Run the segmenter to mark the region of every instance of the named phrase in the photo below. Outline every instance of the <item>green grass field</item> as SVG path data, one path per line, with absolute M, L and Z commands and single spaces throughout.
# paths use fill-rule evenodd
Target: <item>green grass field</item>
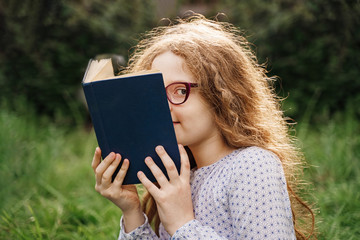
M 94 177 L 90 166 L 96 143 L 95 134 L 87 131 L 81 127 L 71 129 L 54 124 L 44 118 L 36 117 L 31 111 L 23 114 L 11 113 L 2 106 L 0 113 L 0 239 L 116 239 L 119 229 L 120 210 L 94 191 Z M 314 185 L 314 190 L 311 196 L 316 199 L 319 212 L 317 219 L 320 239 L 360 239 L 360 229 L 357 225 L 360 221 L 360 124 L 349 109 L 320 125 L 312 126 L 305 120 L 296 127 L 300 142 L 311 167 L 306 170 L 306 177 Z

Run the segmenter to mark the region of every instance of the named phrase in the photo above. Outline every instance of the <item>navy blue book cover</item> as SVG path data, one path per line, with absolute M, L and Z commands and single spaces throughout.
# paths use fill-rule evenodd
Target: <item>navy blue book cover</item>
M 123 159 L 127 158 L 131 162 L 123 184 L 135 184 L 140 183 L 137 177 L 137 171 L 143 171 L 150 180 L 154 182 L 156 181 L 151 172 L 144 161 L 147 156 L 151 156 L 155 162 L 162 170 L 166 176 L 166 170 L 155 151 L 155 146 L 162 145 L 175 163 L 180 173 L 180 157 L 179 152 L 164 85 L 161 72 L 137 76 L 133 76 L 92 82 L 82 83 L 83 88 L 99 146 L 101 148 L 103 160 L 110 152 L 120 153 Z M 122 163 L 122 160 L 113 177 L 114 178 Z

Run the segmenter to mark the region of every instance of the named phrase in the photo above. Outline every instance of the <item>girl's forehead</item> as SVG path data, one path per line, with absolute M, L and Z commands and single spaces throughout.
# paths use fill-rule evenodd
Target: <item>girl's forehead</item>
M 184 71 L 184 72 L 188 72 L 187 66 L 185 63 L 185 59 L 182 57 L 175 54 L 171 51 L 167 51 L 160 54 L 155 57 L 152 63 L 152 68 L 157 68 L 160 70 L 159 68 L 167 69 L 165 68 L 171 69 L 171 71 L 179 72 Z
M 154 69 L 158 70 L 163 74 L 164 80 L 167 84 L 169 84 L 173 82 L 182 81 L 191 82 L 195 82 L 192 74 L 185 63 L 185 60 L 181 57 L 175 54 L 170 51 L 164 53 L 159 55 L 153 60 L 151 68 Z

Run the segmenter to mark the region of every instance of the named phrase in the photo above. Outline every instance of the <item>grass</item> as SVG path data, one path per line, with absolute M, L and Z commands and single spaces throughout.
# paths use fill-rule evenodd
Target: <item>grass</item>
M 116 239 L 119 229 L 119 219 L 121 212 L 115 206 L 94 191 L 94 177 L 90 166 L 96 143 L 94 133 L 87 131 L 81 127 L 75 127 L 71 129 L 54 124 L 47 119 L 38 117 L 24 106 L 24 110 L 16 113 L 7 111 L 3 106 L 0 111 L 0 239 Z M 360 155 L 360 125 L 350 107 L 346 112 L 326 120 L 323 124 L 310 127 L 307 121 L 301 122 L 297 128 L 297 133 L 300 138 L 306 157 L 312 167 L 306 170 L 306 177 L 314 184 L 314 191 L 312 197 L 317 200 L 318 216 L 319 239 L 359 239 L 360 231 L 356 224 L 360 221 L 360 171 L 359 167 Z
M 102 239 L 115 238 L 119 229 L 119 217 L 121 213 L 117 208 L 101 197 L 94 190 L 94 179 L 90 165 L 96 142 L 93 132 L 88 132 L 80 128 L 74 129 L 60 128 L 45 119 L 39 119 L 31 113 L 21 115 L 7 112 L 2 109 L 0 113 L 0 204 L 0 239 Z
M 305 154 L 307 160 L 311 166 L 306 172 L 306 177 L 314 186 L 314 191 L 313 195 L 317 202 L 319 211 L 318 222 L 318 227 L 320 232 L 319 239 L 360 239 L 360 229 L 357 225 L 360 220 L 360 121 L 356 119 L 353 107 L 349 106 L 342 114 L 336 114 L 330 119 L 325 119 L 323 124 L 309 127 L 309 123 L 305 121 L 298 126 L 298 135 L 302 143 L 302 148 Z

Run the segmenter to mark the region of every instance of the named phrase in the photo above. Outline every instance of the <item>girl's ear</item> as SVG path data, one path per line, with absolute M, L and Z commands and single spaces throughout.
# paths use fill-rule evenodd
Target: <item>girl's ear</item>
M 196 163 L 193 155 L 190 149 L 188 149 L 190 148 L 186 146 L 184 147 L 188 155 L 190 164 L 190 169 L 194 169 L 192 168 L 196 167 Z

